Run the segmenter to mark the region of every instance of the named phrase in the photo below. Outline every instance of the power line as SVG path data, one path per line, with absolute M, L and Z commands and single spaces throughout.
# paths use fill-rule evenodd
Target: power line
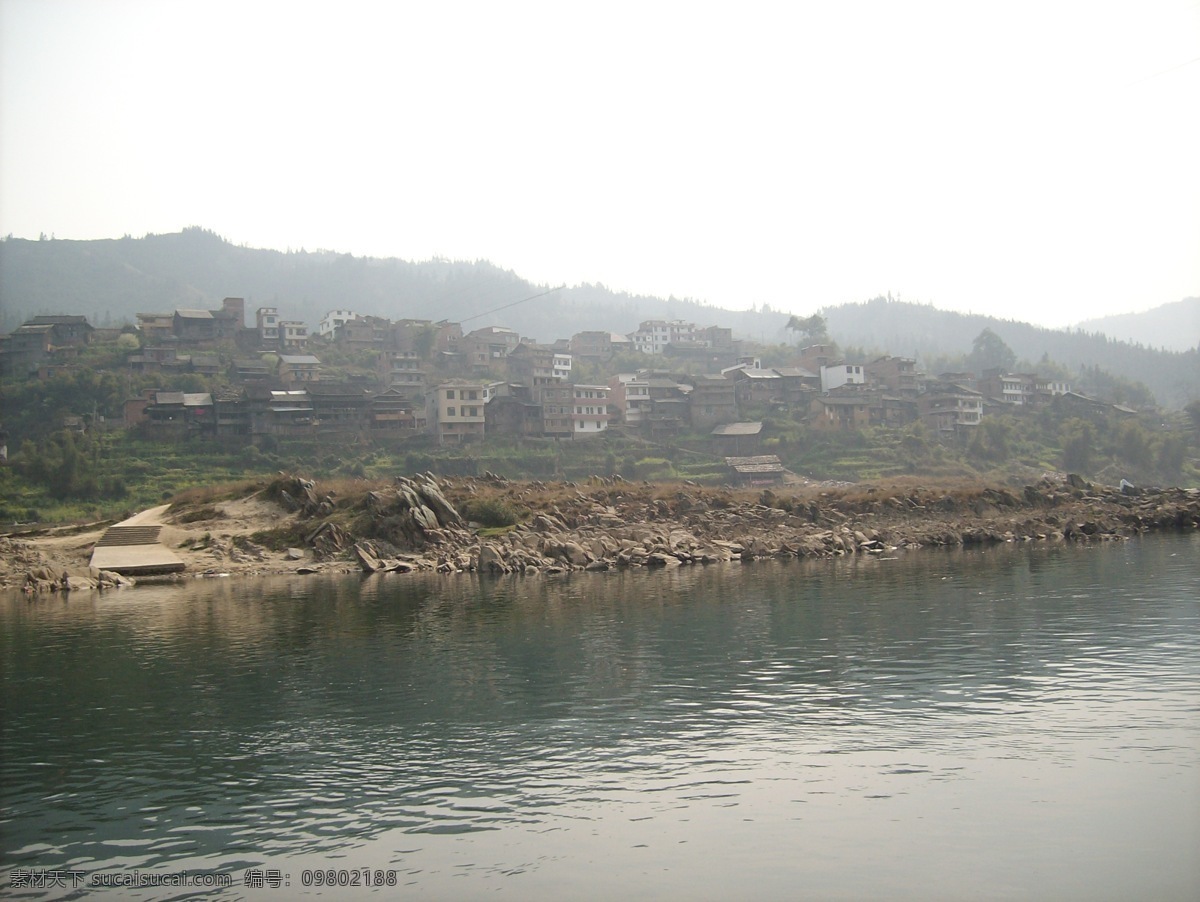
M 1192 59 L 1156 72 L 1130 83 L 1127 87 L 1132 87 L 1190 65 L 1200 62 L 1200 57 L 1196 57 Z
M 530 296 L 469 317 L 463 318 L 458 322 L 463 323 L 502 311 L 534 299 L 540 298 L 561 290 L 566 287 L 564 282 L 564 284 L 535 295 Z

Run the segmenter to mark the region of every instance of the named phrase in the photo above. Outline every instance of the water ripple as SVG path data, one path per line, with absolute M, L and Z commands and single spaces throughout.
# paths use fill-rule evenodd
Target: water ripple
M 1159 854 L 1200 838 L 1180 807 L 1200 768 L 1200 616 L 1191 569 L 1150 547 L 1147 573 L 1175 573 L 1150 594 L 1122 556 L 1044 554 L 957 565 L 953 577 L 895 566 L 849 580 L 844 570 L 777 566 L 707 571 L 668 591 L 657 577 L 614 575 L 562 606 L 555 587 L 530 582 L 532 597 L 483 581 L 379 584 L 360 594 L 357 581 L 315 583 L 306 593 L 129 595 L 127 605 L 84 613 L 12 603 L 0 613 L 4 646 L 3 798 L 4 856 L 14 866 L 68 866 L 84 869 L 318 867 L 331 860 L 402 870 L 405 881 L 444 897 L 457 881 L 520 880 L 549 896 L 585 874 L 589 886 L 614 888 L 633 849 L 694 875 L 691 895 L 739 895 L 712 864 L 723 860 L 754 872 L 768 898 L 801 882 L 818 895 L 887 895 L 852 866 L 832 885 L 822 862 L 852 861 L 869 841 L 879 870 L 923 884 L 917 866 L 946 873 L 921 837 L 979 867 L 980 850 L 999 842 L 1027 863 L 1033 884 L 995 870 L 995 886 L 1071 888 L 1062 863 L 1043 861 L 1041 849 L 1077 833 L 1128 872 L 1167 890 L 1188 878 Z M 1099 829 L 1117 810 L 1129 828 L 1119 837 Z M 647 896 L 679 896 L 647 885 Z

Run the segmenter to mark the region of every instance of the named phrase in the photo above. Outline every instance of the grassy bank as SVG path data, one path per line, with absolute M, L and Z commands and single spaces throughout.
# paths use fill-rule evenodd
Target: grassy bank
M 446 476 L 480 476 L 489 472 L 511 479 L 583 481 L 594 475 L 660 483 L 690 482 L 710 486 L 727 484 L 730 474 L 706 433 L 684 433 L 664 442 L 652 442 L 631 431 L 612 429 L 607 435 L 584 441 L 500 437 L 463 447 L 438 448 L 422 437 L 391 445 L 362 443 L 345 446 L 269 438 L 254 446 L 195 440 L 161 444 L 120 429 L 96 435 L 57 434 L 36 444 L 25 443 L 0 470 L 0 524 L 37 522 L 56 523 L 110 519 L 165 501 L 190 488 L 272 477 L 282 471 L 311 473 L 318 478 L 383 479 L 424 471 Z M 1163 424 L 1156 430 L 1135 419 L 1094 421 L 1055 417 L 1052 413 L 989 416 L 970 436 L 945 438 L 932 435 L 921 424 L 847 432 L 819 431 L 787 414 L 764 410 L 750 412 L 764 423 L 762 453 L 778 455 L 791 473 L 811 481 L 856 483 L 902 478 L 979 481 L 1015 485 L 1037 480 L 1043 473 L 1072 471 L 1099 482 L 1200 487 L 1195 433 L 1185 423 Z

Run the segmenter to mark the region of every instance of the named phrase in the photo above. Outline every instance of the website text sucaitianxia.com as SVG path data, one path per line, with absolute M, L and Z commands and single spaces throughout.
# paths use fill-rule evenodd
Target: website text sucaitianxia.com
M 68 889 L 105 888 L 145 888 L 162 887 L 185 888 L 226 888 L 235 885 L 235 876 L 226 873 L 202 871 L 194 872 L 185 871 L 175 872 L 136 870 L 104 872 L 88 872 L 72 869 L 33 869 L 16 869 L 9 874 L 9 887 L 14 888 L 64 888 Z

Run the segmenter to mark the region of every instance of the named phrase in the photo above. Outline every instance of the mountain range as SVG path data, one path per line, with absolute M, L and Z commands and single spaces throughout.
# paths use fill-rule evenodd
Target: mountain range
M 0 330 L 9 331 L 31 316 L 44 313 L 85 314 L 95 326 L 133 323 L 138 312 L 168 312 L 176 308 L 215 308 L 225 296 L 244 297 L 248 311 L 274 305 L 284 318 L 305 321 L 313 328 L 329 309 L 344 309 L 391 318 L 446 319 L 461 322 L 465 331 L 488 325 L 502 325 L 544 342 L 592 329 L 629 333 L 646 319 L 677 319 L 732 328 L 735 336 L 768 344 L 793 343 L 798 337 L 786 329 L 789 313 L 768 307 L 733 312 L 688 299 L 632 295 L 589 284 L 557 288 L 535 284 L 486 261 L 378 259 L 323 251 L 278 251 L 238 246 L 205 229 L 194 227 L 176 233 L 88 241 L 4 239 L 0 244 Z M 831 337 L 845 348 L 914 357 L 927 366 L 964 356 L 985 327 L 991 329 L 1030 367 L 1050 360 L 1068 372 L 1097 366 L 1117 376 L 1146 385 L 1162 405 L 1176 408 L 1200 397 L 1200 298 L 1191 298 L 1144 313 L 1090 321 L 1070 330 L 1052 330 L 998 318 L 944 311 L 930 306 L 879 298 L 821 309 Z
M 1102 333 L 1114 339 L 1166 350 L 1185 351 L 1196 347 L 1200 340 L 1200 297 L 1191 297 L 1173 303 L 1165 304 L 1144 312 L 1116 315 L 1087 320 L 1076 325 L 1075 330 Z

